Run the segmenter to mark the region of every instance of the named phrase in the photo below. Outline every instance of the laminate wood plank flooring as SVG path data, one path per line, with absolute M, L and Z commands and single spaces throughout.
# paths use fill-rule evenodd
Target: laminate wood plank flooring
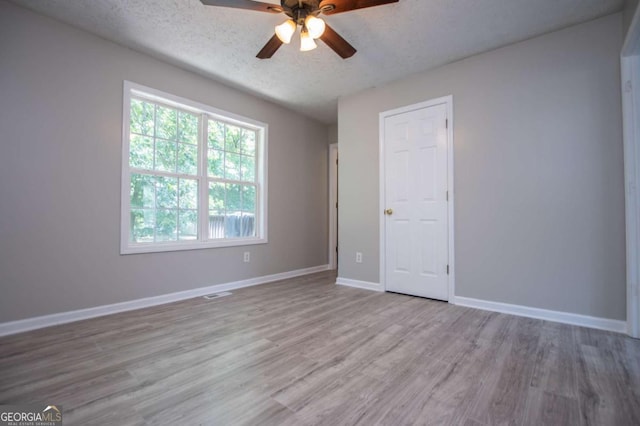
M 335 285 L 335 274 L 327 272 L 234 291 L 230 296 L 209 300 L 198 298 L 0 338 L 0 404 L 40 402 L 63 405 L 65 425 L 396 425 L 400 424 L 484 426 L 493 425 L 640 425 L 640 342 L 624 335 L 449 305 L 442 302 L 390 293 L 382 294 Z

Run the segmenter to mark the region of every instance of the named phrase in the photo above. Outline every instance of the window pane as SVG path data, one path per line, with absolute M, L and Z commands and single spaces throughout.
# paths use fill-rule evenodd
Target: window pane
M 233 152 L 240 153 L 242 144 L 243 136 L 243 129 L 235 126 L 226 125 L 226 137 L 225 150 L 229 152 Z
M 255 210 L 256 206 L 256 187 L 253 185 L 244 185 L 242 188 L 242 200 L 243 204 L 242 221 L 242 236 L 244 237 L 255 236 L 255 220 L 256 214 Z
M 240 212 L 242 209 L 241 185 L 235 184 L 226 184 L 226 201 L 225 205 L 227 214 L 236 212 Z
M 130 212 L 130 241 L 138 243 L 148 243 L 154 241 L 155 215 L 155 210 L 147 210 L 135 209 Z
M 224 178 L 224 151 L 214 150 L 209 149 L 208 152 L 208 175 L 212 177 Z
M 154 105 L 150 103 L 135 99 L 131 99 L 130 118 L 130 132 L 146 135 L 153 136 L 154 124 Z
M 177 240 L 177 211 L 173 210 L 166 210 L 160 209 L 156 211 L 156 241 L 173 241 Z
M 245 136 L 243 140 L 242 147 L 242 154 L 250 156 L 255 156 L 256 136 L 256 132 L 252 130 L 245 130 Z
M 243 155 L 241 158 L 241 170 L 242 174 L 241 177 L 243 181 L 255 181 L 255 161 L 254 157 L 248 157 Z
M 241 237 L 252 237 L 256 235 L 255 228 L 255 215 L 247 213 L 242 213 L 241 222 Z
M 240 155 L 227 152 L 225 156 L 225 173 L 226 179 L 235 180 L 240 180 L 240 174 L 241 168 L 240 159 Z
M 155 200 L 154 177 L 140 174 L 132 174 L 130 184 L 130 203 L 132 208 L 155 208 Z
M 178 196 L 177 186 L 178 178 L 161 177 L 156 177 L 156 208 L 177 208 L 178 204 L 177 202 Z
M 252 185 L 244 185 L 242 188 L 242 211 L 248 213 L 255 214 L 256 204 L 256 187 Z
M 196 240 L 197 238 L 198 216 L 197 211 L 193 210 L 179 210 L 179 240 Z
M 208 144 L 209 148 L 224 150 L 224 124 L 220 122 L 212 120 L 208 120 Z
M 156 136 L 164 139 L 175 140 L 177 139 L 177 111 L 173 109 L 161 106 L 157 106 L 156 115 Z
M 179 179 L 179 207 L 182 209 L 197 209 L 198 201 L 198 184 L 196 180 L 188 179 Z
M 209 183 L 209 210 L 214 212 L 217 214 L 224 214 L 225 208 L 225 184 L 221 183 Z
M 193 175 L 197 175 L 197 158 L 198 148 L 196 145 L 192 145 L 179 143 L 178 146 L 178 173 Z
M 156 170 L 164 171 L 169 172 L 176 172 L 176 151 L 177 147 L 175 142 L 159 140 L 156 140 Z
M 208 235 L 209 239 L 224 238 L 225 235 L 224 230 L 224 216 L 225 210 L 224 206 L 225 194 L 225 185 L 222 183 L 209 183 L 209 224 Z
M 192 144 L 197 144 L 198 130 L 198 118 L 196 115 L 190 114 L 179 110 L 178 130 L 179 134 L 179 141 Z
M 129 161 L 130 167 L 151 170 L 153 169 L 153 138 L 132 134 L 131 133 L 130 142 L 130 150 Z

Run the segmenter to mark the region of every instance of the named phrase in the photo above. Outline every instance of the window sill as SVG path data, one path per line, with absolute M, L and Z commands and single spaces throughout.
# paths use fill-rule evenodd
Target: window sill
M 267 238 L 236 238 L 232 239 L 202 242 L 201 241 L 176 243 L 176 242 L 148 244 L 142 244 L 130 245 L 128 244 L 121 246 L 120 254 L 123 255 L 148 253 L 192 250 L 216 248 L 226 247 L 245 246 L 263 244 L 268 242 Z

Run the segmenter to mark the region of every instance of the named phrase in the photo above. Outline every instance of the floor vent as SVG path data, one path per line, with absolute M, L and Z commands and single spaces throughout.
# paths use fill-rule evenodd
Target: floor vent
M 208 300 L 213 299 L 214 299 L 230 295 L 233 294 L 230 292 L 220 292 L 222 293 L 217 293 L 203 296 L 203 298 Z

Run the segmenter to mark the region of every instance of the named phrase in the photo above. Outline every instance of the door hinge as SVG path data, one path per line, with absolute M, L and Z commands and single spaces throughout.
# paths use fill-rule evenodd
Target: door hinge
M 335 204 L 336 210 L 338 208 L 338 204 L 336 201 L 336 206 Z
M 450 269 L 448 264 L 446 267 L 447 275 L 449 275 L 449 269 Z
M 336 164 L 337 166 L 339 161 L 337 158 L 336 160 Z
M 448 119 L 449 118 L 445 119 L 445 126 L 448 130 Z

